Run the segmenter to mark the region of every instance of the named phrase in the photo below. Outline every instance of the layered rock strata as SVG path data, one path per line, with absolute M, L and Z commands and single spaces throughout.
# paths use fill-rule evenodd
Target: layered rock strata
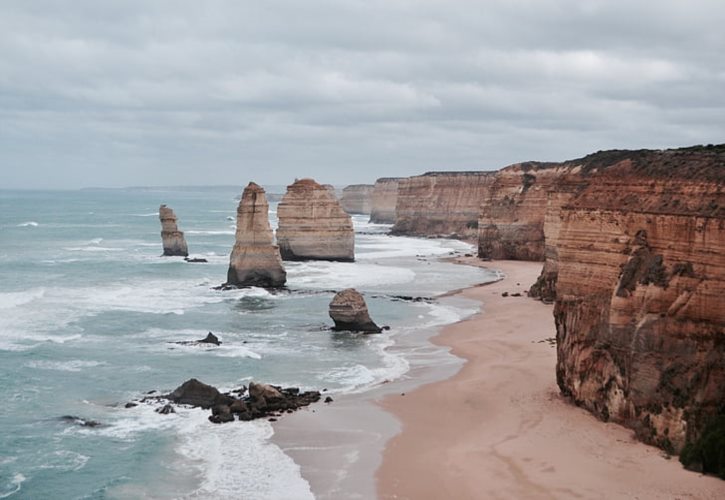
M 371 202 L 370 223 L 391 224 L 395 223 L 396 217 L 396 209 L 398 194 L 398 189 L 401 178 L 379 178 L 375 183 L 371 197 Z
M 345 212 L 336 198 L 323 186 L 311 179 L 301 179 L 288 186 L 287 192 L 278 206 L 277 211 L 279 222 L 277 233 L 277 240 L 283 260 L 324 260 L 350 262 L 354 261 L 354 231 L 350 215 Z
M 641 438 L 675 453 L 697 438 L 709 422 L 725 411 L 725 180 L 725 146 L 659 151 L 613 151 L 594 154 L 580 162 L 589 183 L 561 208 L 557 241 L 558 261 L 555 314 L 557 333 L 557 381 L 563 393 L 604 420 L 613 420 L 635 428 Z
M 477 239 L 479 214 L 482 201 L 489 196 L 491 187 L 496 179 L 495 172 L 430 172 L 423 175 L 404 179 L 399 182 L 395 224 L 392 229 L 392 234 L 399 235 L 426 236 L 441 236 L 472 240 Z
M 255 286 L 267 288 L 276 288 L 284 286 L 286 279 L 286 273 L 283 267 L 278 247 L 273 244 L 273 235 L 268 216 L 268 204 L 264 189 L 252 181 L 244 190 L 237 212 L 236 242 L 231 253 L 226 285 L 242 287 L 247 286 Z
M 372 196 L 374 189 L 373 185 L 358 184 L 348 186 L 343 189 L 343 193 L 340 202 L 343 209 L 349 214 L 359 214 L 370 215 L 371 213 L 372 201 Z
M 583 179 L 579 174 L 580 167 L 570 164 L 528 162 L 509 166 L 497 172 L 487 197 L 482 202 L 479 219 L 478 248 L 479 257 L 486 259 L 540 261 L 545 259 L 546 251 L 545 224 L 547 213 L 553 212 L 568 198 L 564 195 L 568 190 L 569 182 Z M 554 236 L 554 232 L 550 230 L 549 241 Z
M 334 330 L 361 332 L 368 333 L 379 333 L 383 330 L 371 320 L 368 309 L 364 299 L 361 294 L 354 289 L 350 288 L 337 293 L 334 297 L 329 306 L 329 314 L 335 325 Z
M 179 256 L 188 257 L 188 249 L 183 232 L 178 230 L 177 221 L 177 217 L 172 209 L 162 204 L 159 209 L 159 216 L 162 228 L 161 233 L 163 252 L 163 256 Z

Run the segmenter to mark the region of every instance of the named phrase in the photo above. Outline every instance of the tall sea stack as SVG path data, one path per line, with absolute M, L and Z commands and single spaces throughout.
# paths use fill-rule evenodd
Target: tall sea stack
M 398 189 L 401 178 L 379 178 L 375 183 L 371 198 L 371 204 L 370 223 L 387 223 L 391 224 L 395 223 L 396 217 L 396 207 L 398 195 Z
M 232 251 L 226 284 L 234 286 L 254 286 L 268 288 L 276 288 L 284 286 L 286 279 L 286 274 L 281 261 L 279 249 L 273 242 L 273 235 L 268 216 L 268 204 L 264 189 L 255 183 L 251 181 L 244 191 L 237 210 L 236 242 Z
M 371 215 L 371 210 L 372 194 L 374 190 L 374 186 L 372 185 L 360 184 L 345 186 L 340 202 L 342 207 L 348 214 L 358 214 Z
M 159 207 L 159 216 L 161 223 L 162 229 L 161 233 L 163 249 L 163 256 L 180 256 L 184 257 L 188 256 L 188 248 L 184 237 L 184 233 L 178 230 L 177 223 L 177 217 L 172 209 L 163 204 Z
M 277 231 L 277 238 L 282 259 L 291 261 L 302 260 L 322 260 L 350 262 L 354 261 L 354 230 L 350 216 L 343 210 L 338 201 L 330 191 L 312 179 L 301 179 L 288 186 L 287 192 L 278 206 L 279 225 Z

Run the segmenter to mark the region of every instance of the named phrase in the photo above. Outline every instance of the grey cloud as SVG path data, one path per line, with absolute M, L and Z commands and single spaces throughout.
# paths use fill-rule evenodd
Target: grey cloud
M 333 183 L 369 182 L 383 175 L 409 175 L 432 169 L 490 169 L 526 159 L 560 160 L 611 147 L 663 147 L 723 141 L 725 101 L 725 3 L 711 1 L 537 0 L 456 1 L 436 0 L 270 0 L 263 2 L 208 1 L 30 1 L 0 3 L 0 167 L 6 187 L 78 187 L 88 185 L 189 184 L 243 184 L 249 179 L 278 184 L 306 174 Z

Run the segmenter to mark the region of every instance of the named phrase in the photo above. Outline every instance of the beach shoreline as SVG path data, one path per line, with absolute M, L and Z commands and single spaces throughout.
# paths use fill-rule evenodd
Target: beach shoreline
M 480 313 L 445 328 L 430 341 L 450 348 L 453 354 L 465 360 L 460 370 L 449 378 L 422 385 L 404 395 L 389 395 L 380 400 L 380 406 L 397 417 L 402 430 L 386 443 L 381 466 L 377 472 L 377 497 L 385 499 L 494 498 L 725 498 L 725 481 L 684 470 L 675 457 L 667 457 L 663 451 L 636 441 L 632 431 L 616 424 L 603 422 L 565 400 L 560 394 L 555 379 L 555 328 L 551 306 L 528 298 L 525 293 L 541 271 L 541 263 L 513 261 L 484 262 L 474 258 L 459 258 L 459 263 L 495 268 L 505 274 L 504 280 L 465 289 L 457 295 L 482 303 Z

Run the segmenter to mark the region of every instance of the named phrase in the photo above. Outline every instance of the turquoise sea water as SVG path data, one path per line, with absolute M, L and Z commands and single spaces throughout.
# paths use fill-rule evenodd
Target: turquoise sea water
M 356 216 L 356 263 L 286 262 L 289 290 L 274 295 L 262 289 L 218 291 L 211 288 L 224 281 L 234 237 L 234 218 L 241 188 L 149 189 L 52 192 L 0 191 L 0 498 L 311 498 L 311 494 L 295 463 L 267 440 L 274 430 L 266 420 L 217 426 L 207 421 L 208 412 L 181 408 L 176 415 L 158 415 L 152 405 L 126 409 L 124 403 L 154 389 L 166 393 L 192 376 L 226 390 L 255 380 L 310 389 L 327 388 L 331 393 L 363 391 L 386 379 L 400 377 L 409 368 L 405 352 L 387 352 L 397 337 L 454 321 L 475 311 L 470 306 L 398 301 L 392 295 L 430 296 L 493 278 L 487 271 L 440 262 L 438 257 L 472 250 L 469 245 L 456 241 L 389 237 L 386 226 L 367 224 L 366 217 Z M 386 334 L 369 336 L 329 332 L 327 307 L 334 291 L 353 286 L 364 292 L 374 320 L 392 328 Z M 174 208 L 193 255 L 209 259 L 208 264 L 189 264 L 178 258 L 162 258 L 157 210 L 161 202 Z M 203 338 L 211 330 L 224 342 L 220 347 L 180 346 L 172 342 Z M 92 429 L 59 419 L 66 414 L 103 423 Z M 273 203 L 271 221 L 276 223 Z

